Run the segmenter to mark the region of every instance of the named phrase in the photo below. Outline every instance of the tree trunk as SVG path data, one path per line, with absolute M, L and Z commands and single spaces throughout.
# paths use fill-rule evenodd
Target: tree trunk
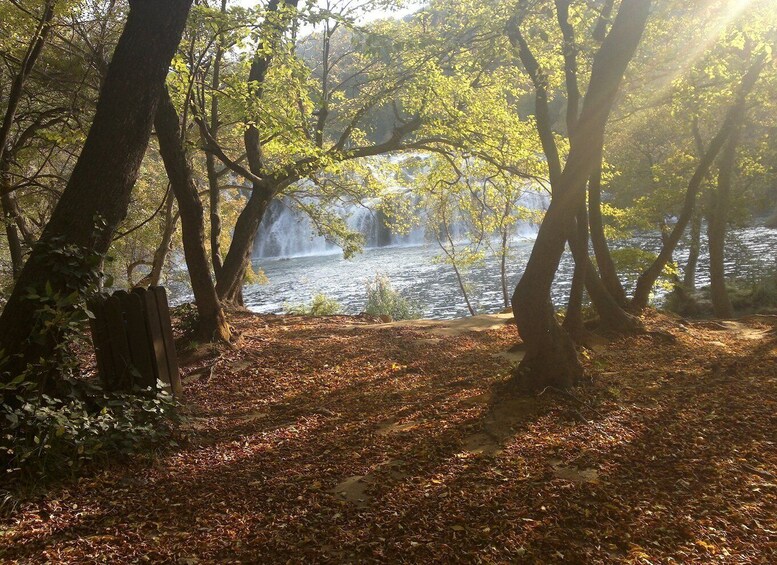
M 577 126 L 570 140 L 570 150 L 566 165 L 553 191 L 553 197 L 540 229 L 528 263 L 513 295 L 512 304 L 518 330 L 527 348 L 515 378 L 519 387 L 533 389 L 549 386 L 567 388 L 576 384 L 583 370 L 571 339 L 556 322 L 550 297 L 550 291 L 567 238 L 569 225 L 573 224 L 589 178 L 593 171 L 599 148 L 603 146 L 605 126 L 626 68 L 638 45 L 648 17 L 651 2 L 644 0 L 623 0 L 610 32 L 595 56 L 589 86 Z
M 117 226 L 126 215 L 131 192 L 149 140 L 153 118 L 173 54 L 179 42 L 188 16 L 191 0 L 130 0 L 130 10 L 124 30 L 117 45 L 103 86 L 89 134 L 67 185 L 40 239 L 34 248 L 0 317 L 0 348 L 8 354 L 1 378 L 5 382 L 23 373 L 30 364 L 41 359 L 56 361 L 56 353 L 64 337 L 64 328 L 57 327 L 44 331 L 40 324 L 46 321 L 40 300 L 28 298 L 31 288 L 42 296 L 48 296 L 47 287 L 61 299 L 73 293 L 84 293 L 94 282 L 94 258 L 106 254 Z M 51 388 L 50 373 L 37 370 L 27 377 L 44 389 Z
M 219 176 L 216 169 L 216 157 L 211 153 L 206 153 L 206 166 L 209 189 L 209 210 L 211 259 L 214 272 L 217 276 L 222 267 L 221 240 L 222 227 L 220 213 L 220 195 Z M 218 92 L 221 85 L 221 67 L 223 56 L 223 33 L 216 47 L 211 85 L 210 132 L 213 137 L 217 139 L 220 125 Z M 221 14 L 226 14 L 227 0 L 221 0 Z M 207 143 L 207 139 L 202 141 Z
M 601 209 L 601 191 L 602 157 L 601 151 L 596 160 L 593 172 L 589 180 L 588 190 L 589 198 L 589 224 L 591 241 L 600 277 L 605 287 L 619 305 L 624 308 L 627 303 L 626 294 L 616 270 L 604 231 Z
M 692 218 L 690 231 L 689 254 L 684 270 L 683 279 L 683 289 L 690 292 L 695 291 L 696 287 L 695 281 L 697 268 L 701 245 L 701 235 L 702 213 L 698 209 Z
M 643 325 L 639 318 L 626 312 L 610 293 L 596 272 L 596 267 L 590 261 L 586 270 L 586 289 L 600 319 L 600 330 L 620 334 L 627 334 L 642 331 Z
M 15 217 L 16 209 L 15 203 L 13 200 L 13 194 L 9 193 L 10 185 L 8 173 L 8 162 L 6 158 L 0 157 L 0 203 L 2 206 L 3 217 L 11 261 L 13 278 L 16 279 L 20 273 L 24 262 L 24 255 L 21 238 L 18 231 Z
M 220 300 L 235 306 L 242 306 L 242 294 L 241 290 L 246 269 L 251 256 L 256 233 L 270 203 L 275 194 L 275 190 L 270 182 L 265 182 L 262 184 L 254 183 L 251 195 L 245 207 L 240 214 L 236 223 L 233 233 L 232 241 L 221 269 L 217 276 L 216 291 Z
M 265 176 L 263 147 L 260 138 L 260 133 L 253 120 L 247 117 L 248 126 L 244 134 L 244 143 L 250 173 L 265 180 L 261 182 L 253 182 L 252 193 L 246 206 L 239 216 L 233 232 L 233 238 L 221 269 L 217 274 L 216 292 L 222 301 L 242 307 L 242 284 L 258 228 L 271 201 L 280 186 L 270 176 Z M 267 14 L 260 28 L 260 43 L 251 65 L 248 78 L 249 92 L 257 100 L 262 98 L 265 78 L 272 62 L 275 50 L 279 48 L 284 33 L 288 30 L 295 18 L 298 0 L 269 0 Z
M 178 115 L 168 92 L 164 90 L 156 113 L 155 124 L 161 153 L 174 195 L 178 202 L 181 219 L 184 253 L 199 318 L 198 333 L 201 339 L 217 341 L 229 341 L 230 331 L 212 281 L 205 245 L 205 234 L 203 209 L 186 155 L 181 142 L 181 135 Z
M 3 216 L 11 261 L 13 278 L 16 279 L 19 275 L 23 266 L 24 260 L 24 253 L 13 213 L 14 206 L 10 194 L 3 194 L 1 200 Z
M 580 236 L 576 239 L 570 239 L 570 245 L 575 261 L 575 269 L 580 263 L 585 266 L 580 272 L 584 282 L 584 287 L 588 294 L 600 319 L 599 329 L 603 331 L 621 334 L 633 333 L 643 329 L 641 321 L 636 317 L 626 312 L 610 293 L 601 280 L 589 255 L 585 239 Z M 585 329 L 582 317 L 582 312 L 577 314 L 578 320 L 573 320 L 567 325 L 566 318 L 564 326 L 576 343 L 584 343 L 587 333 Z M 583 215 L 579 215 L 577 221 L 586 222 L 587 218 Z
M 679 241 L 693 214 L 697 194 L 702 183 L 718 154 L 726 141 L 740 125 L 746 104 L 746 97 L 752 89 L 757 81 L 764 64 L 762 59 L 753 64 L 743 78 L 735 102 L 728 111 L 719 130 L 701 159 L 688 186 L 682 210 L 674 227 L 665 239 L 663 246 L 658 256 L 650 266 L 639 276 L 631 304 L 632 310 L 641 310 L 647 307 L 653 286 L 666 265 L 670 260 Z
M 711 299 L 715 316 L 719 318 L 732 318 L 734 314 L 732 305 L 725 284 L 725 239 L 728 216 L 727 212 L 729 204 L 732 180 L 736 163 L 736 150 L 739 139 L 739 134 L 744 116 L 744 107 L 739 118 L 739 125 L 729 138 L 719 160 L 719 169 L 717 189 L 713 196 L 713 206 L 711 207 L 708 228 L 708 235 L 710 262 Z

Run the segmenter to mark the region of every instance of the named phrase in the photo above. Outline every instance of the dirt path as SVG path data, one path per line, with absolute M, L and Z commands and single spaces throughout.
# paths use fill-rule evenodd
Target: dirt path
M 749 319 L 731 324 L 677 323 L 661 316 L 646 320 L 653 334 L 615 341 L 587 362 L 591 383 L 569 398 L 547 393 L 535 398 L 495 399 L 491 390 L 508 376 L 511 361 L 496 354 L 508 350 L 518 339 L 513 326 L 497 321 L 483 330 L 448 333 L 399 324 L 372 326 L 351 318 L 311 319 L 245 315 L 236 320 L 245 337 L 241 351 L 206 352 L 184 369 L 191 417 L 181 449 L 159 456 L 152 464 L 136 461 L 111 468 L 22 504 L 15 515 L 0 520 L 0 559 L 4 562 L 161 562 L 184 563 L 275 562 L 388 563 L 620 562 L 772 563 L 777 561 L 777 345 L 774 319 Z

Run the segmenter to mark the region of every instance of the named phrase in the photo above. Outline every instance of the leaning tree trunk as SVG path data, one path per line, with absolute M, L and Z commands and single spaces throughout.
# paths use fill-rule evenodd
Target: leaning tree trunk
M 261 222 L 276 191 L 269 181 L 262 184 L 254 183 L 252 193 L 245 207 L 239 216 L 234 229 L 231 244 L 220 271 L 217 276 L 216 289 L 219 299 L 234 306 L 242 306 L 242 285 L 246 270 L 250 260 L 255 237 Z
M 553 191 L 553 198 L 541 226 L 529 260 L 513 295 L 512 304 L 518 329 L 526 347 L 526 354 L 517 371 L 516 380 L 521 388 L 535 389 L 548 386 L 567 388 L 576 384 L 583 371 L 571 338 L 556 322 L 550 296 L 550 291 L 567 238 L 569 225 L 573 223 L 597 157 L 597 147 L 603 147 L 605 126 L 627 66 L 635 52 L 648 18 L 651 2 L 644 0 L 623 0 L 611 30 L 594 59 L 589 86 L 575 133 L 570 139 L 570 151 L 566 165 Z
M 746 97 L 755 85 L 764 66 L 764 61 L 760 59 L 750 67 L 743 78 L 735 102 L 728 111 L 720 128 L 702 157 L 689 183 L 682 209 L 678 217 L 677 222 L 669 234 L 664 239 L 664 243 L 658 256 L 650 266 L 639 276 L 631 303 L 631 308 L 638 311 L 647 307 L 652 289 L 656 281 L 671 258 L 677 245 L 693 214 L 697 194 L 703 181 L 724 144 L 740 125 L 746 104 Z
M 181 222 L 184 253 L 199 318 L 198 325 L 198 333 L 201 338 L 211 341 L 228 341 L 230 337 L 230 330 L 219 302 L 211 276 L 205 244 L 205 233 L 203 209 L 193 177 L 181 140 L 179 117 L 166 88 L 163 92 L 156 114 L 155 124 L 160 150 L 174 195 L 178 202 Z
M 589 210 L 589 218 L 590 236 L 599 273 L 602 281 L 607 290 L 621 307 L 625 307 L 627 300 L 625 291 L 618 276 L 607 241 L 605 234 L 601 210 L 601 187 L 602 165 L 602 151 L 597 157 L 593 172 L 589 180 L 588 190 L 589 200 L 588 204 Z
M 742 121 L 744 117 L 744 107 L 738 122 L 739 126 L 729 138 L 722 152 L 719 164 L 719 171 L 717 189 L 714 194 L 708 228 L 708 235 L 710 262 L 711 299 L 715 316 L 719 318 L 730 318 L 734 315 L 732 305 L 725 284 L 725 239 L 728 216 L 727 212 L 729 204 L 732 180 L 736 163 L 736 150 Z
M 216 157 L 211 153 L 206 153 L 206 166 L 209 189 L 209 204 L 210 238 L 212 265 L 214 273 L 218 274 L 222 268 L 221 241 L 222 225 L 220 211 L 220 192 L 219 177 L 216 167 Z M 223 42 L 225 37 L 220 33 L 214 58 L 212 79 L 211 83 L 210 134 L 217 139 L 220 125 L 219 104 L 218 92 L 221 87 L 221 67 L 224 54 Z M 225 14 L 227 10 L 227 0 L 221 0 L 220 14 Z
M 179 42 L 188 16 L 191 0 L 129 0 L 130 10 L 124 30 L 117 45 L 103 85 L 92 125 L 82 151 L 64 191 L 38 243 L 34 246 L 0 318 L 0 348 L 8 354 L 0 379 L 5 382 L 23 373 L 30 364 L 41 359 L 54 360 L 64 337 L 64 329 L 58 326 L 48 329 L 42 328 L 46 320 L 42 300 L 29 297 L 34 293 L 62 301 L 69 295 L 83 293 L 93 282 L 94 259 L 106 253 L 117 226 L 126 215 L 131 192 L 149 140 L 153 118 L 173 54 Z M 38 371 L 26 377 L 44 388 L 52 388 L 48 372 Z M 64 303 L 65 313 L 74 306 Z
M 217 273 L 216 291 L 219 297 L 224 302 L 242 307 L 242 285 L 258 228 L 271 201 L 277 192 L 278 184 L 276 180 L 266 174 L 261 136 L 254 120 L 248 115 L 245 120 L 248 125 L 244 134 L 244 144 L 250 172 L 262 181 L 253 183 L 251 197 L 238 218 L 233 233 L 233 238 L 221 269 Z M 276 51 L 280 47 L 283 36 L 295 20 L 298 0 L 270 0 L 267 7 L 267 14 L 259 30 L 260 43 L 251 65 L 248 78 L 249 93 L 255 100 L 262 100 L 265 80 Z

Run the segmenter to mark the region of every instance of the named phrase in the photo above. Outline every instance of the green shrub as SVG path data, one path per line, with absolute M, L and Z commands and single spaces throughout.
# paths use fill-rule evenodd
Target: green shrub
M 86 463 L 134 453 L 159 445 L 169 439 L 173 423 L 177 420 L 176 405 L 172 397 L 165 392 L 151 389 L 139 390 L 134 393 L 107 393 L 98 387 L 82 383 L 75 383 L 73 395 L 63 399 L 42 395 L 8 395 L 8 389 L 0 401 L 0 464 L 6 470 L 4 479 L 55 479 L 71 476 Z
M 314 316 L 321 316 L 336 315 L 343 312 L 341 304 L 335 300 L 321 293 L 314 295 L 311 305 L 302 304 L 296 305 L 285 305 L 284 308 L 285 313 L 291 315 Z
M 420 318 L 423 314 L 421 308 L 414 302 L 404 297 L 398 291 L 394 290 L 388 278 L 383 275 L 377 275 L 374 280 L 367 282 L 367 300 L 365 308 L 366 313 L 373 316 L 389 316 L 394 320 L 407 320 Z

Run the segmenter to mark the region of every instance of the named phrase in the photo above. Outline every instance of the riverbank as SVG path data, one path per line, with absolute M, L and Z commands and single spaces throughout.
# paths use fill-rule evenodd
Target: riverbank
M 105 469 L 22 503 L 13 514 L 0 519 L 0 560 L 7 562 L 171 562 L 175 563 L 284 562 L 380 563 L 523 562 L 768 562 L 776 555 L 777 459 L 773 443 L 777 420 L 777 324 L 774 317 L 754 317 L 735 322 L 681 322 L 653 313 L 645 321 L 652 333 L 613 341 L 585 361 L 591 382 L 568 397 L 549 392 L 533 398 L 495 398 L 514 361 L 504 355 L 519 339 L 508 315 L 477 321 L 479 332 L 457 326 L 455 322 L 378 323 L 365 317 L 314 318 L 236 314 L 232 321 L 242 336 L 239 350 L 199 346 L 181 354 L 188 418 L 181 431 L 180 447 L 149 461 L 134 460 Z

